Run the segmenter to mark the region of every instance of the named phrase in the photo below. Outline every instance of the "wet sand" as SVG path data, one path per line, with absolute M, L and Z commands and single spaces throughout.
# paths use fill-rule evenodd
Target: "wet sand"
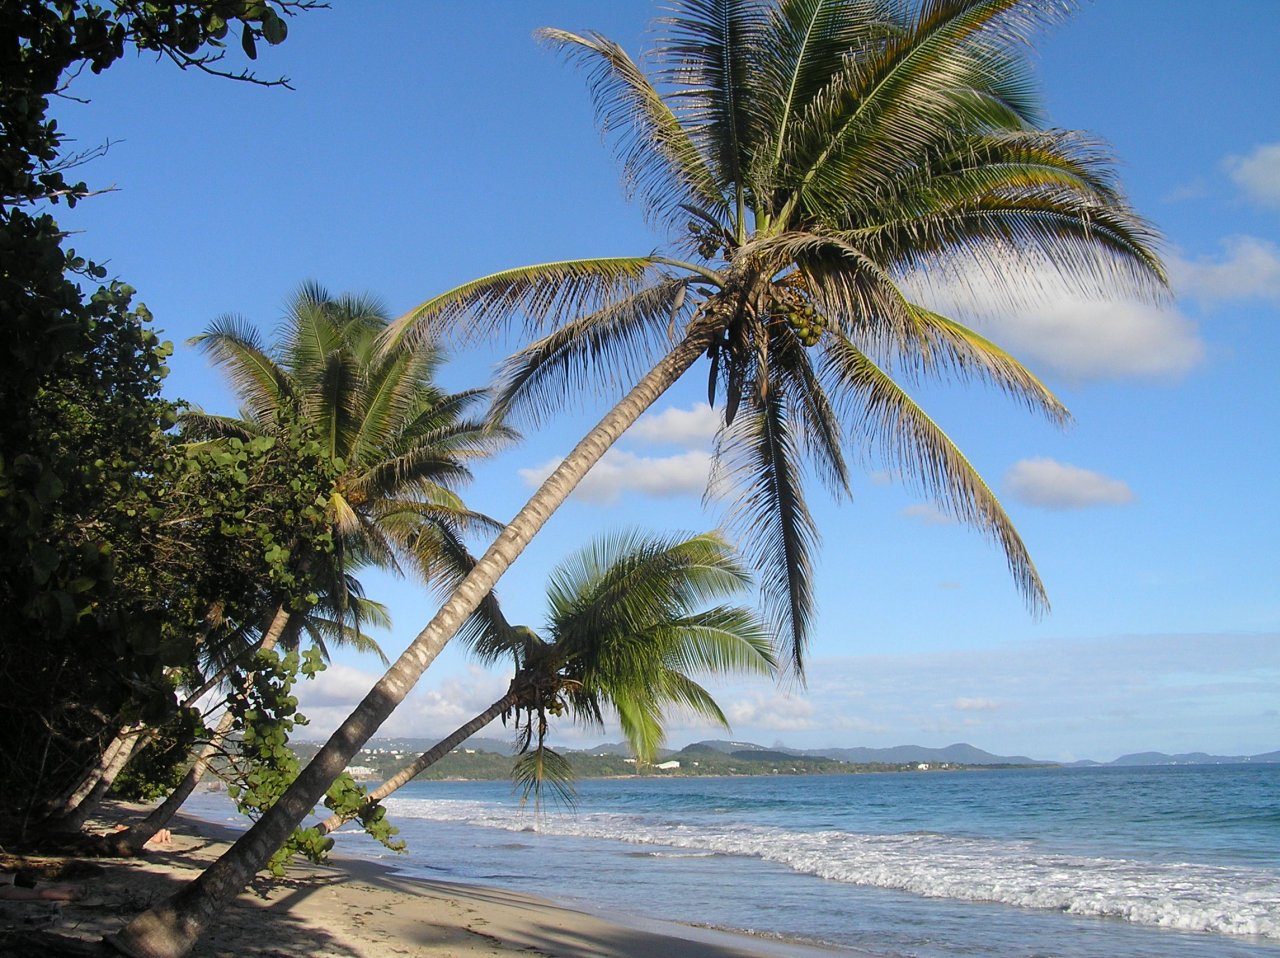
M 284 879 L 257 878 L 192 952 L 192 958 L 469 958 L 542 955 L 557 958 L 769 958 L 835 955 L 831 952 L 793 944 L 659 922 L 615 921 L 513 891 L 401 877 L 381 864 L 337 857 L 327 865 L 294 864 Z M 0 902 L 0 929 L 42 929 L 90 941 L 115 931 L 134 914 L 176 891 L 223 851 L 235 835 L 219 826 L 183 816 L 173 824 L 171 842 L 151 847 L 140 860 L 100 859 L 98 873 L 72 882 L 83 887 L 84 897 L 71 903 Z M 95 826 L 105 829 L 130 809 L 112 809 Z

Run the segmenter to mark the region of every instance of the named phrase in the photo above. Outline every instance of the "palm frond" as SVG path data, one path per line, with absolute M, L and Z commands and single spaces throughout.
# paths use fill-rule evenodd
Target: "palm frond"
M 297 399 L 297 389 L 291 377 L 265 350 L 255 328 L 242 317 L 224 314 L 202 332 L 188 341 L 210 357 L 214 365 L 225 370 L 237 394 L 248 409 L 250 416 L 260 422 L 271 422 L 280 404 Z
M 756 139 L 752 129 L 757 121 L 750 95 L 755 64 L 752 53 L 767 22 L 766 10 L 755 0 L 682 0 L 670 15 L 657 21 L 665 33 L 658 40 L 659 60 L 663 65 L 659 76 L 673 87 L 670 97 L 675 104 L 684 130 L 713 173 L 720 195 L 732 196 L 735 240 L 740 241 L 746 234 L 746 169 L 751 161 L 751 149 Z
M 1048 609 L 1048 600 L 1043 585 L 1022 540 L 993 492 L 953 442 L 897 384 L 849 341 L 839 337 L 828 353 L 832 372 L 846 382 L 851 396 L 856 398 L 856 406 L 850 402 L 850 419 L 856 422 L 868 446 L 879 448 L 884 458 L 902 474 L 919 483 L 922 490 L 958 519 L 973 526 L 1002 548 L 1015 581 L 1033 611 Z
M 656 266 L 650 257 L 614 257 L 553 262 L 505 270 L 464 284 L 427 300 L 391 323 L 381 338 L 380 348 L 385 352 L 402 346 L 414 349 L 446 332 L 465 342 L 491 337 L 513 319 L 522 319 L 525 329 L 536 334 L 548 320 L 590 312 L 641 289 Z
M 762 595 L 774 631 L 787 638 L 791 666 L 798 679 L 803 679 L 803 660 L 813 616 L 812 557 L 821 537 L 804 500 L 795 437 L 785 406 L 785 397 L 779 389 L 763 397 L 754 397 L 732 427 L 720 433 L 716 457 L 725 480 L 739 490 L 739 496 L 728 517 L 729 530 L 738 532 L 746 553 L 757 574 Z
M 593 313 L 573 320 L 507 358 L 499 369 L 492 414 L 496 418 L 518 417 L 538 426 L 547 413 L 604 390 L 617 389 L 634 380 L 643 362 L 650 365 L 655 350 L 666 344 L 666 329 L 688 279 L 665 279 L 659 283 Z
M 512 776 L 515 788 L 520 791 L 522 806 L 532 798 L 536 810 L 541 811 L 548 799 L 569 808 L 576 806 L 576 792 L 573 786 L 573 772 L 569 760 L 540 742 L 536 746 L 517 755 L 513 764 Z
M 1060 17 L 1066 5 L 1058 0 L 934 0 L 900 21 L 901 28 L 888 42 L 849 62 L 842 82 L 807 113 L 804 133 L 795 140 L 804 147 L 791 161 L 795 178 L 788 204 L 787 217 L 844 209 L 860 195 L 874 195 L 878 184 L 959 131 L 981 129 L 1001 118 L 990 104 L 1004 103 L 1003 122 L 1024 125 L 1036 118 L 1016 103 L 1032 104 L 1020 59 L 1009 56 L 1009 50 L 1044 24 Z
M 632 192 L 641 194 L 646 212 L 656 219 L 672 220 L 683 203 L 701 208 L 724 223 L 730 214 L 720 187 L 699 148 L 675 114 L 628 55 L 617 44 L 597 34 L 580 35 L 550 28 L 538 31 L 539 38 L 589 67 L 589 86 L 595 103 L 598 123 L 605 132 L 616 137 L 617 149 L 624 168 L 624 181 Z

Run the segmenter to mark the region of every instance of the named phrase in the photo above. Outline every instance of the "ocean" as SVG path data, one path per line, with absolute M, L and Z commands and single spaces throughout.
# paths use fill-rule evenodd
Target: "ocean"
M 381 860 L 403 874 L 504 887 L 547 897 L 615 918 L 628 916 L 745 931 L 780 942 L 819 944 L 879 958 L 1280 958 L 1280 765 L 953 771 L 849 775 L 708 778 L 662 777 L 580 781 L 576 808 L 522 809 L 508 782 L 413 782 L 386 803 L 410 848 L 404 855 L 389 853 L 362 834 L 339 833 L 337 852 Z M 206 793 L 193 798 L 192 813 L 226 820 L 226 797 Z

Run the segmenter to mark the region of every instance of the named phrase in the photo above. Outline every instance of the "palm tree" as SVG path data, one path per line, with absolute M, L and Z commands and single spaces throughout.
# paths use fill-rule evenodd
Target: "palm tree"
M 770 674 L 776 666 L 767 630 L 748 609 L 720 606 L 701 608 L 708 602 L 740 592 L 749 585 L 749 577 L 720 535 L 705 534 L 685 539 L 626 533 L 606 539 L 582 550 L 552 573 L 546 641 L 527 626 L 515 629 L 517 670 L 506 694 L 370 792 L 361 813 L 399 789 L 499 716 L 516 718 L 520 754 L 514 767 L 527 795 L 541 790 L 544 774 L 563 796 L 565 762 L 544 744 L 550 716 L 567 713 L 585 725 L 602 728 L 606 711 L 614 712 L 637 759 L 652 763 L 665 741 L 664 710 L 675 705 L 728 729 L 728 721 L 710 694 L 689 676 L 689 672 L 719 673 L 735 671 Z M 322 834 L 330 833 L 348 818 L 335 813 L 317 827 Z
M 305 284 L 290 303 L 277 348 L 267 349 L 254 329 L 236 317 L 223 317 L 193 340 L 226 370 L 243 405 L 239 419 L 192 413 L 183 418 L 188 429 L 211 438 L 249 437 L 269 428 L 281 406 L 293 405 L 324 441 L 330 458 L 342 464 L 327 506 L 339 559 L 333 584 L 340 587 L 344 568 L 372 564 L 403 573 L 405 560 L 427 583 L 450 587 L 469 567 L 458 568 L 455 558 L 465 553 L 464 535 L 500 528 L 493 520 L 467 509 L 454 489 L 470 478 L 468 462 L 489 455 L 515 434 L 492 418 L 486 423 L 466 416 L 488 398 L 484 389 L 447 394 L 433 383 L 444 356 L 434 344 L 412 351 L 378 351 L 378 339 L 389 323 L 384 309 L 373 299 L 348 295 L 335 298 L 314 284 Z
M 241 889 L 397 704 L 553 511 L 616 439 L 702 356 L 709 358 L 709 391 L 725 405 L 720 451 L 726 474 L 745 486 L 736 527 L 749 533 L 748 555 L 799 670 L 812 614 L 810 559 L 817 535 L 798 482 L 802 454 L 837 492 L 846 489 L 845 440 L 874 448 L 950 511 L 998 543 L 1033 610 L 1046 606 L 1044 590 L 1025 548 L 993 493 L 936 423 L 913 401 L 901 382 L 948 375 L 988 382 L 1057 422 L 1068 414 L 1040 382 L 998 346 L 911 296 L 902 279 L 916 270 L 951 276 L 975 263 L 991 265 L 1012 296 L 1020 279 L 1044 269 L 1107 291 L 1122 285 L 1156 296 L 1165 285 L 1151 230 L 1127 207 L 1100 146 L 1075 133 L 1041 128 L 1020 47 L 1067 4 L 1046 0 L 679 0 L 655 48 L 655 82 L 606 37 L 544 31 L 545 39 L 588 67 L 601 121 L 618 145 L 631 184 L 656 222 L 683 233 L 671 253 L 561 261 L 499 272 L 430 299 L 398 321 L 385 338 L 388 348 L 425 342 L 441 327 L 484 338 L 518 317 L 540 338 L 511 364 L 500 408 L 549 408 L 565 384 L 636 382 L 530 498 L 436 615 L 305 769 L 290 792 L 193 885 L 133 921 L 120 944 L 163 957 L 185 953 L 211 914 Z
M 486 454 L 513 434 L 507 429 L 464 418 L 468 408 L 484 400 L 481 390 L 448 395 L 433 384 L 442 356 L 432 348 L 396 357 L 376 355 L 373 346 L 389 320 L 375 300 L 351 296 L 334 298 L 315 284 L 307 284 L 291 299 L 278 348 L 267 350 L 253 328 L 235 317 L 222 318 L 194 340 L 226 370 L 244 403 L 240 419 L 189 412 L 182 421 L 189 436 L 214 443 L 271 434 L 283 406 L 289 406 L 325 441 L 329 458 L 343 464 L 326 508 L 335 533 L 336 564 L 310 570 L 329 618 L 311 612 L 291 615 L 283 606 L 265 615 L 272 624 L 256 631 L 253 623 L 231 623 L 203 648 L 218 674 L 259 647 L 268 651 L 277 641 L 294 648 L 302 631 L 327 655 L 326 639 L 385 657 L 361 629 L 361 612 L 380 608 L 367 601 L 350 571 L 370 563 L 403 571 L 399 557 L 406 556 L 425 581 L 448 587 L 474 564 L 460 538 L 468 531 L 494 527 L 492 520 L 467 510 L 451 487 L 469 477 L 466 460 Z M 116 848 L 136 850 L 172 815 L 230 729 L 226 721 L 215 730 L 174 795 L 132 834 L 111 837 Z M 134 733 L 127 748 L 96 779 L 93 790 L 62 820 L 77 829 L 144 738 Z M 494 634 L 481 616 L 476 636 Z M 235 640 L 257 632 L 258 643 Z

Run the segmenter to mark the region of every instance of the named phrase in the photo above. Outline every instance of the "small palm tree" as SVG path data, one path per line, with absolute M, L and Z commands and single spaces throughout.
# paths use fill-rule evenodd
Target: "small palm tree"
M 969 462 L 902 384 L 941 375 L 988 382 L 1058 422 L 1068 414 L 1043 385 L 1001 348 L 910 295 L 902 279 L 916 270 L 955 274 L 974 262 L 991 264 L 1012 294 L 1018 280 L 1047 267 L 1076 284 L 1158 293 L 1165 283 L 1152 232 L 1120 195 L 1104 150 L 1081 134 L 1042 128 L 1021 48 L 1034 29 L 1068 5 L 1057 0 L 677 0 L 654 49 L 655 81 L 606 37 L 546 30 L 544 38 L 588 66 L 602 123 L 618 143 L 630 183 L 654 219 L 672 230 L 676 248 L 663 253 L 564 261 L 502 271 L 430 299 L 392 326 L 385 346 L 427 343 L 441 327 L 485 338 L 517 319 L 540 338 L 510 366 L 500 408 L 551 409 L 585 383 L 634 383 L 628 392 L 565 458 L 275 807 L 193 887 L 135 919 L 121 939 L 169 957 L 188 951 L 209 915 L 238 892 L 392 711 L 544 523 L 613 442 L 700 358 L 708 359 L 710 392 L 725 403 L 720 462 L 744 488 L 736 521 L 796 670 L 800 669 L 812 616 L 811 555 L 818 536 L 799 485 L 802 455 L 837 492 L 847 488 L 846 441 L 877 449 L 936 499 L 1002 547 L 1016 582 L 1034 609 L 1046 606 L 1044 587 L 1007 514 Z
M 568 715 L 585 725 L 602 728 L 607 713 L 614 713 L 638 760 L 652 762 L 665 742 L 664 712 L 676 706 L 728 729 L 728 721 L 712 697 L 689 673 L 772 673 L 776 664 L 765 626 L 746 608 L 706 604 L 737 594 L 749 585 L 749 576 L 720 535 L 706 534 L 683 539 L 626 533 L 602 540 L 580 551 L 555 570 L 551 576 L 546 640 L 525 626 L 512 630 L 518 669 L 506 694 L 367 795 L 366 806 L 383 800 L 498 717 L 516 720 L 519 753 L 515 767 L 516 781 L 538 796 L 546 783 L 567 799 L 568 763 L 545 745 L 550 716 Z M 318 826 L 321 833 L 331 832 L 345 820 L 336 814 Z
M 447 394 L 433 383 L 444 357 L 436 347 L 389 353 L 377 351 L 377 341 L 388 325 L 388 316 L 375 300 L 353 296 L 333 297 L 317 285 L 307 283 L 291 300 L 276 348 L 267 349 L 254 329 L 236 317 L 221 318 L 193 340 L 226 370 L 243 405 L 239 418 L 190 413 L 183 420 L 190 431 L 212 438 L 249 437 L 267 429 L 282 405 L 293 405 L 327 445 L 329 456 L 341 466 L 326 508 L 334 529 L 338 562 L 325 581 L 342 597 L 346 570 L 373 564 L 403 574 L 406 564 L 425 581 L 439 588 L 452 588 L 471 568 L 464 537 L 500 528 L 497 522 L 466 508 L 455 489 L 470 478 L 469 462 L 491 454 L 516 434 L 500 424 L 466 416 L 488 398 L 484 389 Z

